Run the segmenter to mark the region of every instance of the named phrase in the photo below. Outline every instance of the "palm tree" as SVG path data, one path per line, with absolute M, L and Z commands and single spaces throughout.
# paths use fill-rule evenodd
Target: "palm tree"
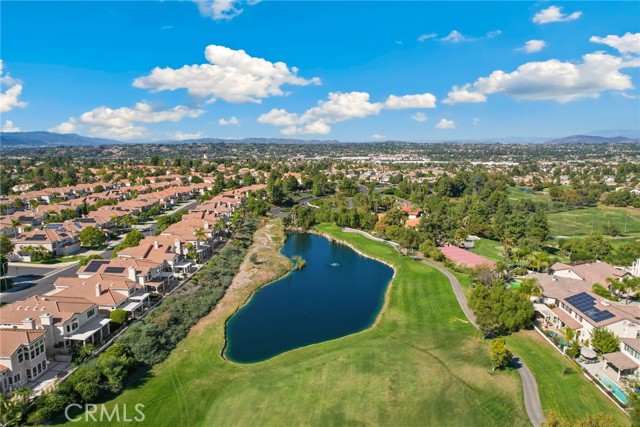
M 17 229 L 18 227 L 18 226 L 22 225 L 22 222 L 20 220 L 16 219 L 11 219 L 11 223 L 13 228 L 14 228 L 14 234 L 17 235 L 19 234 Z
M 535 252 L 528 256 L 529 266 L 537 272 L 541 272 L 545 269 L 549 267 L 550 262 L 548 254 L 544 252 Z
M 523 295 L 528 299 L 532 296 L 538 297 L 542 295 L 542 289 L 537 280 L 532 278 L 527 278 L 529 279 L 524 279 L 520 280 L 520 286 L 516 289 Z
M 634 278 L 628 277 L 621 280 L 614 278 L 607 278 L 607 282 L 616 290 L 616 293 L 623 295 L 627 304 L 629 301 L 629 297 L 631 293 L 637 291 L 640 286 L 640 278 Z
M 203 228 L 201 227 L 199 228 L 197 228 L 194 232 L 194 236 L 200 241 L 208 240 L 205 232 Z

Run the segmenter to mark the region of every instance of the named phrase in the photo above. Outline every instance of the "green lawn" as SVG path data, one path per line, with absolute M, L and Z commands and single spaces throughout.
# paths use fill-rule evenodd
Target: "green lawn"
M 534 331 L 528 331 L 515 334 L 507 338 L 508 347 L 522 359 L 532 371 L 537 381 L 542 405 L 545 412 L 554 411 L 562 418 L 573 420 L 586 417 L 586 415 L 607 412 L 616 414 L 618 425 L 629 425 L 629 419 L 585 377 L 577 367 L 555 350 Z M 567 375 L 563 375 L 563 371 L 567 366 L 574 371 Z
M 621 208 L 602 206 L 593 208 L 581 209 L 549 214 L 548 218 L 552 236 L 582 236 L 587 235 L 593 232 L 602 232 L 605 224 L 617 224 L 627 237 L 640 237 L 640 210 L 632 208 Z
M 362 333 L 288 352 L 264 362 L 244 365 L 227 362 L 220 357 L 224 343 L 222 319 L 195 329 L 174 351 L 168 360 L 154 368 L 146 383 L 127 391 L 106 405 L 144 403 L 146 416 L 145 425 L 160 426 L 355 425 L 528 426 L 519 379 L 515 371 L 491 373 L 488 359 L 488 344 L 466 320 L 445 277 L 427 266 L 399 254 L 388 245 L 371 241 L 359 235 L 343 233 L 336 225 L 321 225 L 320 230 L 352 244 L 363 252 L 393 264 L 398 271 L 387 294 L 387 304 L 376 326 Z
M 243 365 L 227 362 L 220 357 L 224 344 L 224 317 L 195 328 L 177 347 L 167 361 L 155 367 L 147 381 L 106 404 L 109 409 L 115 405 L 144 403 L 145 426 L 175 426 L 342 425 L 530 426 L 524 407 L 520 379 L 515 371 L 491 372 L 488 359 L 488 344 L 466 320 L 445 277 L 427 266 L 399 254 L 388 245 L 370 240 L 357 234 L 344 233 L 337 226 L 322 224 L 318 229 L 336 238 L 349 242 L 362 252 L 393 264 L 397 272 L 387 295 L 385 309 L 374 327 L 358 334 L 288 352 L 261 363 Z M 538 379 L 545 409 L 554 409 L 564 416 L 605 411 L 623 416 L 593 387 L 576 374 L 556 385 L 561 375 L 562 361 L 552 348 L 544 348 L 529 337 L 509 336 L 509 346 L 525 360 Z M 471 285 L 468 276 L 456 274 L 467 291 Z M 111 422 L 110 426 L 131 424 Z M 68 425 L 92 425 L 79 422 Z
M 504 261 L 504 249 L 499 241 L 483 238 L 482 239 L 474 242 L 474 248 L 471 249 L 471 251 L 479 255 L 489 259 L 497 262 Z
M 523 187 L 516 187 L 514 188 L 509 188 L 507 192 L 508 198 L 511 200 L 518 200 L 529 199 L 538 202 L 542 202 L 549 203 L 552 201 L 548 195 L 538 192 L 534 192 L 522 191 Z M 526 190 L 530 190 L 525 188 L 524 188 Z

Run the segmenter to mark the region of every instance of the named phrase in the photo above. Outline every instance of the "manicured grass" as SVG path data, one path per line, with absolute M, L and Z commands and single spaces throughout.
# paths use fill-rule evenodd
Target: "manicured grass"
M 504 261 L 504 249 L 502 245 L 499 241 L 483 238 L 474 242 L 474 246 L 471 251 L 479 255 L 489 259 L 497 262 Z
M 593 232 L 602 232 L 605 225 L 609 223 L 619 226 L 625 236 L 632 237 L 630 236 L 640 237 L 640 210 L 632 208 L 620 208 L 604 206 L 594 208 L 580 209 L 563 212 L 549 214 L 548 219 L 552 236 L 582 236 L 587 235 Z
M 387 293 L 387 303 L 378 323 L 371 329 L 339 339 L 291 351 L 260 363 L 243 365 L 227 362 L 220 357 L 224 344 L 224 321 L 238 306 L 224 307 L 224 315 L 194 329 L 177 347 L 167 361 L 155 367 L 147 382 L 107 403 L 108 409 L 115 405 L 144 403 L 145 426 L 177 426 L 342 425 L 530 426 L 524 407 L 520 381 L 515 371 L 491 372 L 488 359 L 488 344 L 466 320 L 445 277 L 429 267 L 398 253 L 386 244 L 375 242 L 357 234 L 344 233 L 336 226 L 322 224 L 318 229 L 336 238 L 349 242 L 360 251 L 395 265 L 396 274 Z
M 74 256 L 70 256 L 58 258 L 53 258 L 48 260 L 38 261 L 32 261 L 29 263 L 34 264 L 42 264 L 47 265 L 65 263 L 72 262 L 76 262 L 81 260 L 85 258 L 85 256 L 83 255 L 72 255 Z
M 535 192 L 521 191 L 522 187 L 517 187 L 513 188 L 509 188 L 507 192 L 509 200 L 518 200 L 529 199 L 538 202 L 550 203 L 551 201 L 550 197 L 547 195 L 539 192 Z
M 542 405 L 545 412 L 554 411 L 562 418 L 572 420 L 583 418 L 588 415 L 605 412 L 615 414 L 618 425 L 629 425 L 629 419 L 584 376 L 578 367 L 555 350 L 535 331 L 522 331 L 507 338 L 507 346 L 522 359 L 532 371 L 537 381 Z M 563 376 L 563 370 L 568 367 L 574 370 L 569 374 Z

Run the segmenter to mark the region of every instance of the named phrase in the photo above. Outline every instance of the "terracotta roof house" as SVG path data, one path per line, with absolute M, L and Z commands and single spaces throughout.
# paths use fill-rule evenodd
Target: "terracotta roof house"
M 55 256 L 64 256 L 73 254 L 78 252 L 80 248 L 80 240 L 77 233 L 63 231 L 59 231 L 52 229 L 47 229 L 43 230 L 35 230 L 21 234 L 11 240 L 15 246 L 14 252 L 18 254 L 23 251 L 23 248 L 37 246 L 41 246 L 52 253 Z
M 73 343 L 98 342 L 109 333 L 108 327 L 109 319 L 105 319 L 98 311 L 97 305 L 83 298 L 72 298 L 42 295 L 31 297 L 25 300 L 12 303 L 0 307 L 0 328 L 38 329 L 42 328 L 46 330 L 47 338 L 46 344 L 48 353 L 52 354 L 54 349 L 70 347 Z
M 29 381 L 34 380 L 43 374 L 48 368 L 45 348 L 46 344 L 46 330 L 32 328 L 32 319 L 25 319 L 26 329 L 14 329 L 0 328 L 0 392 L 4 393 L 23 386 Z

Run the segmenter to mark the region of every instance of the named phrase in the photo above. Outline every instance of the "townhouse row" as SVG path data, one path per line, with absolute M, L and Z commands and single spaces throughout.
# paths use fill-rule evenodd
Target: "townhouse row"
M 5 392 L 23 386 L 32 386 L 46 373 L 50 363 L 55 360 L 67 358 L 72 347 L 89 343 L 99 344 L 112 333 L 109 312 L 121 308 L 135 318 L 149 308 L 151 298 L 160 298 L 177 285 L 207 259 L 228 233 L 229 217 L 240 205 L 248 194 L 265 186 L 257 185 L 226 192 L 196 207 L 183 216 L 181 221 L 173 224 L 158 235 L 145 238 L 136 246 L 120 250 L 114 259 L 95 259 L 77 270 L 75 276 L 55 278 L 53 291 L 0 307 L 0 391 Z

